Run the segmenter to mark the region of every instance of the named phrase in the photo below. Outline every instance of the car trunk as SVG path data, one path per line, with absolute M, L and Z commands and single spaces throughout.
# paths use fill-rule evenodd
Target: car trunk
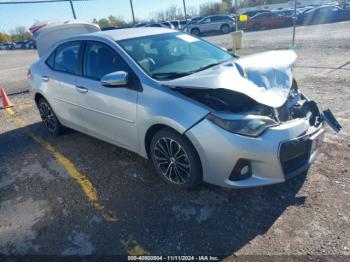
M 33 38 L 35 39 L 39 56 L 42 56 L 48 48 L 57 42 L 61 40 L 70 36 L 81 34 L 91 33 L 101 31 L 98 25 L 92 23 L 73 21 L 55 21 L 53 22 L 42 22 L 34 24 L 30 29 L 31 33 L 33 34 Z

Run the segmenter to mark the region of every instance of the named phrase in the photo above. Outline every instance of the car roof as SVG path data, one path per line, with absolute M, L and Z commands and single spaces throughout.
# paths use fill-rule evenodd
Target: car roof
M 168 28 L 158 27 L 137 27 L 135 28 L 128 28 L 112 30 L 96 32 L 88 35 L 102 36 L 106 36 L 116 41 L 139 37 L 155 35 L 174 32 L 176 31 Z

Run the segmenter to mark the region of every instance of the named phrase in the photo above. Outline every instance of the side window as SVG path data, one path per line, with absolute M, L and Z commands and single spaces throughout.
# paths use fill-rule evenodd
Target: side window
M 60 71 L 74 74 L 78 74 L 78 72 L 79 66 L 78 68 L 79 60 L 80 42 L 70 42 L 72 43 L 67 43 L 60 46 L 56 49 L 55 53 L 56 53 L 54 61 L 54 69 Z
M 54 69 L 54 63 L 55 55 L 55 51 L 53 51 L 46 61 L 46 64 L 52 69 Z
M 85 49 L 84 62 L 84 76 L 98 80 L 99 80 L 105 75 L 113 72 L 120 71 L 129 71 L 128 67 L 122 59 L 110 48 L 102 44 L 94 42 L 88 42 Z
M 209 17 L 205 19 L 201 22 L 204 24 L 209 23 L 211 23 L 211 18 Z

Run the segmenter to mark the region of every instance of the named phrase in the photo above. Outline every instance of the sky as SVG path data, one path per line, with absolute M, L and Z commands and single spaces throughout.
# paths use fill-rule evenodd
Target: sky
M 51 3 L 29 4 L 0 4 L 0 31 L 8 33 L 17 26 L 24 26 L 28 28 L 37 21 L 74 19 L 73 17 L 69 2 L 64 2 L 62 3 Z M 85 21 L 92 21 L 93 17 L 99 19 L 110 15 L 119 16 L 126 20 L 132 21 L 132 18 L 129 0 L 91 0 L 93 1 L 79 2 L 74 2 L 75 11 L 77 16 L 77 19 Z M 183 6 L 182 0 L 133 0 L 134 11 L 136 18 L 142 19 L 149 18 L 152 13 L 166 9 L 172 5 Z M 186 0 L 186 5 L 188 6 L 199 7 L 199 5 L 207 2 L 216 2 L 219 0 Z M 14 2 L 20 0 L 0 0 L 0 2 Z

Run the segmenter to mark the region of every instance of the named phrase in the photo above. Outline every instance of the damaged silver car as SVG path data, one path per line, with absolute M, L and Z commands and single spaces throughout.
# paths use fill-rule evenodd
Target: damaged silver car
M 50 34 L 46 33 L 45 50 L 39 50 L 40 60 L 32 65 L 29 73 L 35 99 L 44 123 L 50 133 L 59 134 L 65 126 L 132 151 L 152 161 L 157 172 L 164 181 L 176 187 L 189 189 L 205 182 L 225 187 L 240 188 L 268 185 L 282 182 L 306 171 L 317 155 L 324 131 L 323 127 L 325 119 L 337 132 L 341 128 L 330 111 L 320 112 L 317 104 L 302 93 L 292 75 L 292 67 L 297 55 L 292 51 L 273 51 L 241 58 L 235 56 L 205 41 L 184 33 L 162 28 L 132 28 L 75 35 L 47 46 Z

